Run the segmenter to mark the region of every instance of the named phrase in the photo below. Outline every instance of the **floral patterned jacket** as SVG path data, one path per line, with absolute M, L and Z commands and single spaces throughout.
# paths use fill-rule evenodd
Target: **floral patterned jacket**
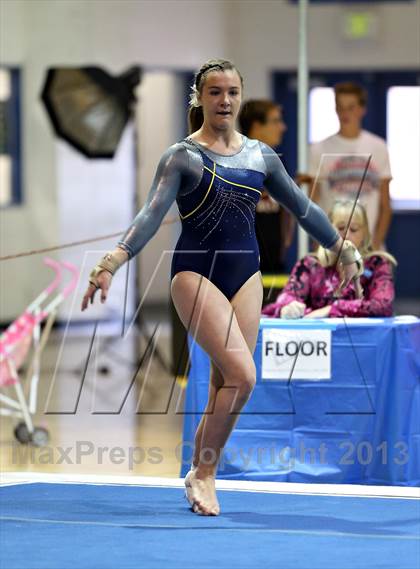
M 334 299 L 333 295 L 340 282 L 340 277 L 334 267 L 323 267 L 314 256 L 308 255 L 295 264 L 288 282 L 281 294 L 277 297 L 276 302 L 267 305 L 262 309 L 262 314 L 267 317 L 280 317 L 281 309 L 292 301 L 300 301 L 306 304 L 305 315 L 317 309 L 331 305 L 330 317 L 339 317 L 348 316 L 353 317 L 392 316 L 393 310 L 394 288 L 391 262 L 380 255 L 374 255 L 365 259 L 364 264 L 365 268 L 360 280 L 364 293 L 362 299 L 356 299 L 354 286 L 351 282 L 342 292 L 340 299 Z

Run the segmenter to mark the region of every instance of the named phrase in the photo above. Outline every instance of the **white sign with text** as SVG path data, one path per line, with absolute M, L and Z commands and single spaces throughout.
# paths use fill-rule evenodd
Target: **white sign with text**
M 288 380 L 292 379 L 320 380 L 331 379 L 331 330 L 321 329 L 286 329 L 264 328 L 262 332 L 262 379 Z

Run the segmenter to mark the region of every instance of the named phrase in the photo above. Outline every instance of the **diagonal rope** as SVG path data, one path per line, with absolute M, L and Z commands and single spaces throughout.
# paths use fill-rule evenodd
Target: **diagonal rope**
M 8 255 L 0 257 L 0 262 L 14 259 L 24 257 L 50 252 L 67 248 L 75 247 L 86 244 L 104 240 L 121 236 L 126 230 L 123 230 L 116 233 L 109 234 L 96 237 L 53 246 L 44 248 L 27 251 L 15 254 Z M 171 224 L 178 221 L 178 217 L 170 217 L 163 221 L 161 225 Z

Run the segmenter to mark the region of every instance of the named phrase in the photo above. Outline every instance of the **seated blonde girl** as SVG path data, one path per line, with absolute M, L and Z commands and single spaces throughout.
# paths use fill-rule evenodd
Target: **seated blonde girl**
M 383 251 L 372 251 L 370 244 L 370 236 L 365 209 L 357 202 L 346 236 L 359 250 L 363 258 L 364 272 L 360 279 L 364 297 L 358 299 L 352 282 L 341 291 L 340 298 L 335 298 L 334 294 L 342 280 L 336 268 L 336 256 L 320 246 L 315 253 L 309 254 L 295 264 L 288 283 L 274 303 L 263 307 L 262 314 L 267 317 L 296 318 L 307 317 L 311 318 L 334 317 L 383 317 L 392 316 L 394 295 L 393 268 L 397 263 L 391 255 Z M 354 204 L 350 200 L 336 202 L 328 216 L 343 238 L 344 237 Z

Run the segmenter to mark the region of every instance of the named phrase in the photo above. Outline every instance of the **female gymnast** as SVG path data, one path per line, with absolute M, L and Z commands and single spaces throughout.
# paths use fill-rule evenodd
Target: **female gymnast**
M 312 203 L 290 178 L 277 154 L 267 145 L 242 135 L 234 127 L 240 107 L 244 80 L 234 65 L 227 60 L 209 60 L 195 75 L 190 113 L 190 136 L 166 150 L 160 161 L 146 202 L 116 248 L 104 256 L 91 272 L 89 286 L 82 302 L 82 311 L 93 302 L 96 290 L 101 289 L 101 301 L 105 302 L 112 276 L 121 265 L 136 255 L 154 235 L 175 199 L 182 223 L 182 231 L 173 255 L 171 270 L 171 296 L 181 320 L 189 332 L 208 354 L 211 362 L 208 402 L 196 433 L 192 468 L 185 478 L 186 495 L 194 512 L 201 515 L 219 515 L 220 509 L 215 490 L 215 477 L 220 454 L 256 382 L 256 370 L 253 358 L 259 327 L 263 293 L 258 248 L 254 228 L 255 208 L 264 188 L 296 217 L 298 222 L 318 241 L 338 255 L 343 268 L 343 285 L 360 275 L 360 255 L 351 243 L 342 239 L 319 207 Z
M 316 252 L 308 255 L 296 263 L 286 286 L 274 302 L 264 307 L 262 313 L 268 317 L 299 318 L 345 317 L 343 316 L 358 317 L 393 316 L 394 287 L 392 266 L 397 264 L 393 256 L 381 250 L 373 251 L 371 247 L 371 238 L 365 208 L 359 203 L 355 204 L 348 199 L 335 202 L 329 214 L 330 220 L 342 236 L 347 231 L 349 240 L 360 250 L 364 263 L 364 269 L 360 280 L 363 291 L 363 298 L 357 298 L 354 286 L 351 282 L 342 292 L 340 300 L 333 297 L 340 278 L 336 268 L 336 256 L 322 247 L 318 248 Z

